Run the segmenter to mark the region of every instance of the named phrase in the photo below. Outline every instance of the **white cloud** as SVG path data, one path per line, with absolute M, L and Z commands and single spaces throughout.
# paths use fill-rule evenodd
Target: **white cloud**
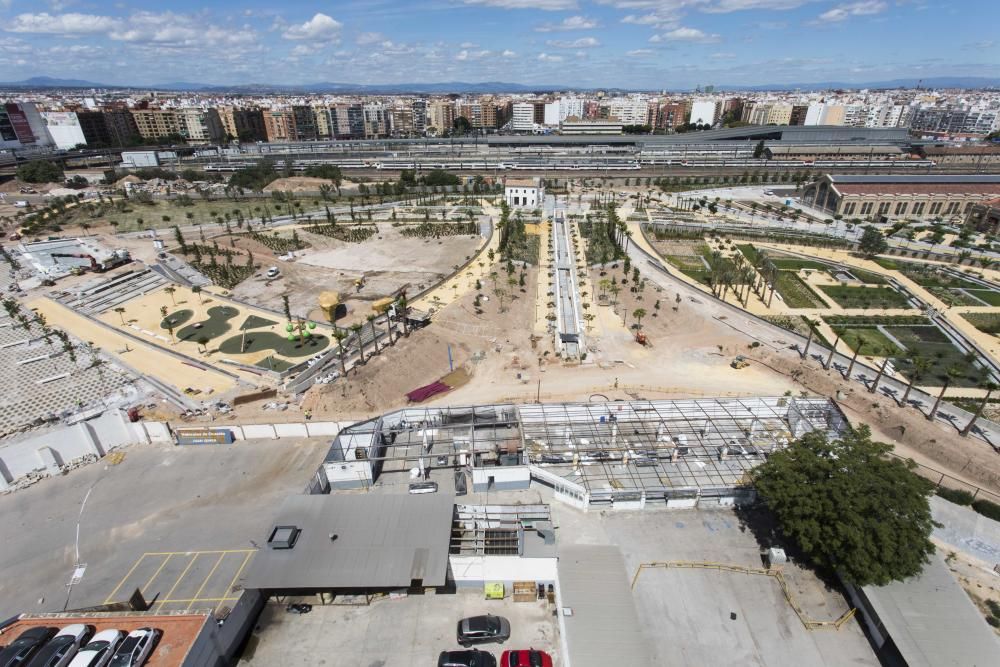
M 576 0 L 462 0 L 466 5 L 483 6 L 489 6 L 507 9 L 532 9 L 550 11 L 559 11 L 576 9 L 578 5 Z
M 627 56 L 636 58 L 652 56 L 657 52 L 651 49 L 644 49 L 642 48 L 629 51 L 626 54 Z
M 542 62 L 562 62 L 564 57 L 557 55 L 551 55 L 543 52 L 538 55 L 538 60 Z
M 107 34 L 112 40 L 136 43 L 146 43 L 183 48 L 197 48 L 222 46 L 250 45 L 256 42 L 257 35 L 248 25 L 237 29 L 223 28 L 205 23 L 198 17 L 168 12 L 161 13 L 139 12 L 129 17 L 126 23 L 117 29 L 112 30 Z
M 502 57 L 507 58 L 512 58 L 516 56 L 516 54 L 514 51 L 507 49 L 509 50 L 504 50 L 501 55 Z
M 460 44 L 460 48 L 466 49 L 470 49 L 477 48 L 478 44 L 471 42 L 467 41 Z
M 282 34 L 285 39 L 294 40 L 306 40 L 333 39 L 339 36 L 342 24 L 324 13 L 317 13 L 308 21 L 288 27 Z
M 540 32 L 571 31 L 578 30 L 587 30 L 596 28 L 600 25 L 597 20 L 582 16 L 569 16 L 562 21 L 554 24 L 550 23 L 541 25 L 535 28 L 535 31 Z
M 292 49 L 291 54 L 294 57 L 308 56 L 316 54 L 322 47 L 322 45 L 308 44 L 298 44 Z
M 475 61 L 480 60 L 490 55 L 491 51 L 487 50 L 475 51 L 471 51 L 464 49 L 455 54 L 455 59 L 461 61 Z
M 355 40 L 357 44 L 362 45 L 377 43 L 385 40 L 385 36 L 378 32 L 364 32 L 359 34 L 358 34 Z
M 653 43 L 659 43 L 665 41 L 685 41 L 699 43 L 713 43 L 719 41 L 719 35 L 706 33 L 699 29 L 686 27 L 680 27 L 665 33 L 655 35 L 648 40 Z
M 549 45 L 557 48 L 576 49 L 587 48 L 592 48 L 600 46 L 600 42 L 595 37 L 583 37 L 578 39 L 569 41 L 565 40 L 550 40 L 546 42 Z
M 888 7 L 887 3 L 881 0 L 863 0 L 861 1 L 840 5 L 829 10 L 819 15 L 817 22 L 822 23 L 841 22 L 853 16 L 862 16 L 878 14 L 885 11 Z
M 727 60 L 734 59 L 737 55 L 732 53 L 719 52 L 717 53 L 710 54 L 710 58 L 714 60 Z
M 79 13 L 53 14 L 44 12 L 35 14 L 28 13 L 17 15 L 5 30 L 18 33 L 59 34 L 63 35 L 105 33 L 117 27 L 120 23 L 118 19 L 106 16 Z

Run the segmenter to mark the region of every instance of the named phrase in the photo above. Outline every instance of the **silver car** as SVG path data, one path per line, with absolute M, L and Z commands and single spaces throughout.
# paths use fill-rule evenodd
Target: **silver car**
M 116 649 L 125 636 L 123 632 L 115 629 L 109 629 L 98 632 L 75 656 L 68 667 L 105 667 L 112 657 Z
M 159 630 L 148 628 L 140 628 L 129 633 L 119 646 L 108 664 L 108 667 L 139 667 L 145 663 L 161 634 Z

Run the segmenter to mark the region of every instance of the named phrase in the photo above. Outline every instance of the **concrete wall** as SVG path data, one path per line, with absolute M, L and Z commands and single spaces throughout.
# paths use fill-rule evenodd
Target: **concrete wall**
M 60 467 L 87 456 L 102 457 L 115 448 L 130 444 L 150 442 L 153 434 L 158 441 L 167 430 L 165 425 L 157 423 L 129 422 L 125 414 L 119 411 L 109 411 L 96 418 L 67 426 L 52 428 L 26 438 L 6 442 L 0 446 L 0 490 L 6 489 L 14 482 L 33 473 L 45 476 L 59 473 Z
M 473 488 L 475 492 L 484 492 L 489 490 L 489 478 L 493 476 L 494 480 L 493 490 L 527 489 L 530 485 L 530 475 L 528 466 L 514 466 L 506 467 L 498 466 L 496 467 L 476 468 L 472 469 L 473 479 Z
M 514 581 L 534 581 L 538 583 L 555 583 L 557 576 L 557 558 L 524 558 L 517 556 L 453 556 L 448 557 L 452 576 L 457 586 L 480 586 L 486 582 L 504 582 L 509 592 Z
M 285 437 L 303 438 L 308 437 L 334 437 L 345 427 L 354 422 L 318 422 L 306 421 L 302 422 L 267 424 L 228 425 L 224 427 L 232 430 L 235 440 L 260 439 L 277 439 Z

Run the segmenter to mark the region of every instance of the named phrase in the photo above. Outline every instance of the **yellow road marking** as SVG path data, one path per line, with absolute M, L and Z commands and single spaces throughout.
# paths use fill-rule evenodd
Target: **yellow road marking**
M 230 592 L 244 569 L 253 555 L 252 551 L 249 553 L 247 553 L 240 567 L 234 575 L 229 585 L 226 590 L 226 592 Z M 220 602 L 218 606 L 221 606 L 221 602 Z
M 214 597 L 212 598 L 201 598 L 179 599 L 166 599 L 159 602 L 159 604 L 182 603 L 214 602 L 235 601 L 239 599 L 239 597 Z
M 199 588 L 195 594 L 194 599 L 197 600 L 201 597 L 201 594 L 204 589 L 206 585 L 213 575 L 227 554 L 219 554 L 219 558 L 208 574 L 202 582 Z
M 151 586 L 153 582 L 161 572 L 172 557 L 172 555 L 168 555 L 150 578 L 144 585 L 141 590 L 142 590 L 144 594 L 147 589 Z
M 174 591 L 185 577 L 194 563 L 201 554 L 195 552 L 190 561 L 180 575 L 175 581 L 173 585 L 166 595 L 166 599 L 169 599 Z M 162 610 L 162 607 L 165 601 L 159 601 L 158 611 Z
M 143 556 L 155 556 L 178 555 L 199 555 L 218 554 L 241 553 L 253 553 L 256 549 L 233 549 L 231 550 L 192 550 L 184 551 L 162 552 L 146 552 Z
M 142 561 L 148 554 L 143 554 L 135 563 L 125 576 L 118 583 L 109 596 L 105 599 L 104 604 L 110 604 L 113 600 L 114 596 L 118 593 L 119 590 L 138 567 Z

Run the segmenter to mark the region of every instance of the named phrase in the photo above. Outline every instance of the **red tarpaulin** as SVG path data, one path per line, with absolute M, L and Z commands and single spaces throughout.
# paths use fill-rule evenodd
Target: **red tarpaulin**
M 421 402 L 437 394 L 445 392 L 451 389 L 447 384 L 439 381 L 417 388 L 405 394 L 410 402 Z

